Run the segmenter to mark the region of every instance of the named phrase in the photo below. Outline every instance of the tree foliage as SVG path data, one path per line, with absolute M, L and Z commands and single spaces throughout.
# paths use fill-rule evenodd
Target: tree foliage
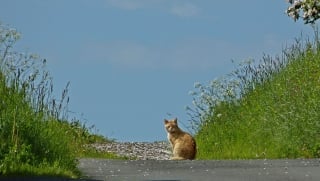
M 314 24 L 320 17 L 320 0 L 286 0 L 291 4 L 286 11 L 286 13 L 296 21 L 302 18 L 305 24 Z

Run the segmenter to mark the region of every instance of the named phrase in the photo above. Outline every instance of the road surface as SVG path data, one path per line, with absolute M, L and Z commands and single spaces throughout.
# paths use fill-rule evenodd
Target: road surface
M 284 181 L 288 180 L 297 181 L 305 180 L 316 181 L 320 181 L 320 159 L 305 159 L 283 160 L 232 160 L 216 161 L 218 160 L 206 161 L 199 160 L 191 161 L 190 160 L 184 161 L 152 160 L 137 160 L 133 161 L 125 160 L 86 159 L 85 159 L 80 159 L 79 169 L 92 180 L 127 180 L 131 181 L 138 180 L 187 180 L 204 181 L 208 180 L 213 181 L 248 181 L 252 180 L 273 181 L 279 180 Z

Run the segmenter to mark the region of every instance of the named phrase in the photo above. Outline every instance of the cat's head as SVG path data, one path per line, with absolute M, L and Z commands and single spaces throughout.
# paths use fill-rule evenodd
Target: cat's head
M 173 133 L 179 130 L 177 120 L 177 118 L 176 118 L 172 120 L 169 120 L 165 119 L 164 122 L 165 129 L 166 129 L 168 133 Z

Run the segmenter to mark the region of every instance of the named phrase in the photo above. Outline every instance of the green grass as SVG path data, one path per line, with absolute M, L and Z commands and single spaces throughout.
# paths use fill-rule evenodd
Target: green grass
M 5 176 L 15 175 L 46 176 L 78 177 L 80 173 L 77 168 L 78 163 L 77 158 L 82 157 L 119 158 L 114 155 L 109 153 L 101 153 L 89 148 L 86 145 L 97 142 L 105 142 L 110 141 L 103 137 L 92 132 L 92 127 L 88 127 L 76 118 L 68 120 L 68 105 L 69 101 L 68 92 L 68 86 L 63 90 L 61 98 L 58 99 L 53 96 L 53 89 L 52 78 L 49 73 L 45 68 L 45 64 L 46 60 L 42 60 L 34 54 L 20 53 L 13 50 L 13 46 L 20 37 L 20 34 L 13 29 L 4 25 L 0 24 L 0 175 Z
M 298 42 L 288 49 L 283 52 L 282 56 L 273 58 L 269 56 L 264 56 L 262 60 L 257 64 L 250 62 L 241 65 L 233 72 L 229 75 L 218 80 L 212 81 L 209 85 L 205 86 L 200 84 L 196 85 L 197 91 L 193 92 L 194 98 L 194 109 L 188 108 L 189 112 L 193 121 L 193 125 L 196 130 L 196 139 L 198 147 L 198 159 L 238 159 L 273 158 L 320 158 L 320 51 L 317 37 L 315 43 L 306 42 L 305 44 Z

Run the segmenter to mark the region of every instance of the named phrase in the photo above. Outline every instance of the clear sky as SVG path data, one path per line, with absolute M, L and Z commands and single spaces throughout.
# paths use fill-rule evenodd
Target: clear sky
M 0 7 L 0 21 L 4 24 L 8 24 L 22 33 L 22 39 L 16 44 L 16 50 L 36 53 L 47 60 L 49 70 L 52 74 L 57 94 L 61 92 L 67 82 L 71 81 L 70 94 L 70 117 L 77 116 L 86 121 L 88 125 L 94 124 L 102 135 L 122 141 L 153 141 L 166 139 L 166 133 L 163 127 L 163 119 L 177 117 L 180 122 L 188 126 L 188 118 L 185 106 L 192 105 L 192 97 L 187 93 L 193 89 L 194 82 L 206 83 L 215 78 L 231 72 L 236 66 L 231 60 L 238 62 L 251 58 L 260 59 L 264 53 L 272 55 L 281 53 L 282 48 L 291 43 L 303 33 L 312 36 L 312 29 L 301 21 L 296 23 L 284 13 L 288 3 L 284 0 L 237 0 L 231 1 L 215 0 L 35 0 L 1 0 Z

